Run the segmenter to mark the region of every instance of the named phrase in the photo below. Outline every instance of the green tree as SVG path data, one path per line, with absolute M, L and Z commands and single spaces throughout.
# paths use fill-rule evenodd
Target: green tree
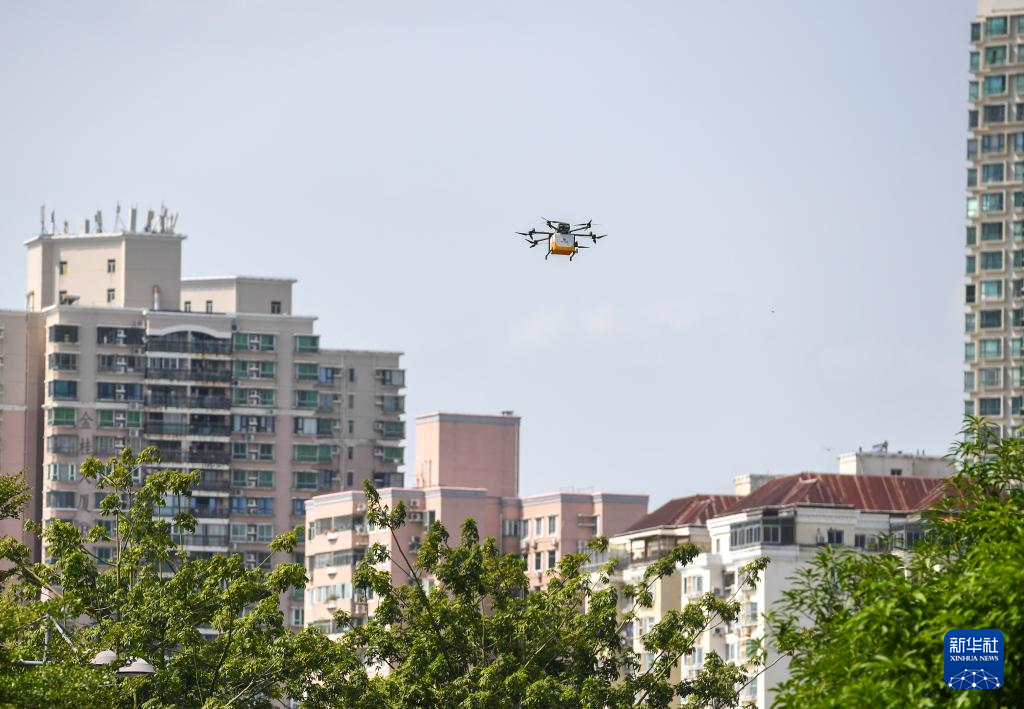
M 101 502 L 101 514 L 112 522 L 84 532 L 67 522 L 53 521 L 40 530 L 50 563 L 29 564 L 28 550 L 11 538 L 0 541 L 0 552 L 11 565 L 0 601 L 0 706 L 278 707 L 289 697 L 308 707 L 664 707 L 680 696 L 686 706 L 732 707 L 750 672 L 710 654 L 696 679 L 672 683 L 669 673 L 705 630 L 738 617 L 739 603 L 709 594 L 679 612 L 668 613 L 643 639 L 651 660 L 645 667 L 624 636 L 639 608 L 651 606 L 653 583 L 691 562 L 700 550 L 683 544 L 648 569 L 642 581 L 619 591 L 608 581 L 614 562 L 591 574 L 588 554 L 565 555 L 544 591 L 530 592 L 523 561 L 500 553 L 492 539 L 481 540 L 473 520 L 464 523 L 458 543 L 451 546 L 445 527 L 435 522 L 415 559 L 400 550 L 396 562 L 411 583 L 399 583 L 377 567 L 389 558 L 385 545 L 373 544 L 356 572 L 355 585 L 378 603 L 373 618 L 332 641 L 313 628 L 294 633 L 284 626 L 278 600 L 288 589 L 306 586 L 305 569 L 299 564 L 282 564 L 269 571 L 245 568 L 238 555 L 190 560 L 177 542 L 181 533 L 195 530 L 196 519 L 185 510 L 166 520 L 166 502 L 188 496 L 199 474 L 168 471 L 149 474 L 141 486 L 133 485 L 133 470 L 156 461 L 157 451 L 148 448 L 136 457 L 128 450 L 105 463 L 90 458 L 82 464 L 82 475 L 110 494 Z M 393 534 L 405 521 L 405 507 L 384 508 L 374 488 L 367 485 L 368 521 Z M 151 662 L 156 670 L 150 677 L 119 679 L 116 668 L 135 656 Z M 3 482 L 0 510 L 13 515 L 23 500 L 24 486 Z M 295 531 L 273 541 L 270 551 L 290 551 L 298 540 Z M 100 650 L 114 650 L 120 660 L 104 667 L 89 662 Z M 114 545 L 110 561 L 100 561 L 90 550 L 96 541 Z M 743 583 L 754 585 L 767 560 L 759 560 L 746 569 Z M 48 663 L 29 667 L 20 661 L 44 657 Z M 606 550 L 605 540 L 596 540 L 592 550 Z M 352 620 L 338 613 L 338 623 Z
M 860 706 L 927 707 L 1019 706 L 1024 693 L 1024 648 L 1019 641 L 1024 630 L 1024 438 L 999 438 L 981 420 L 971 419 L 954 453 L 960 470 L 950 482 L 946 497 L 921 516 L 926 539 L 904 551 L 894 542 L 892 550 L 864 554 L 826 549 L 798 575 L 795 586 L 768 618 L 778 649 L 791 654 L 790 679 L 779 687 L 777 707 L 843 707 Z M 1001 629 L 1005 637 L 1005 685 L 1001 689 L 976 692 L 947 689 L 943 681 L 944 634 L 951 628 Z
M 375 615 L 365 624 L 351 629 L 340 641 L 380 672 L 369 675 L 347 694 L 325 699 L 337 706 L 402 707 L 664 707 L 679 696 L 687 706 L 729 707 L 738 705 L 737 692 L 750 677 L 744 669 L 710 655 L 696 680 L 670 683 L 669 673 L 704 631 L 738 616 L 739 603 L 707 594 L 680 612 L 669 612 L 644 636 L 645 649 L 655 658 L 645 669 L 623 631 L 637 620 L 636 610 L 653 605 L 652 584 L 694 560 L 700 550 L 693 544 L 682 545 L 648 568 L 643 580 L 620 591 L 608 582 L 615 563 L 604 564 L 594 576 L 587 566 L 591 554 L 565 554 L 544 590 L 530 592 L 523 561 L 514 555 L 501 555 L 493 539 L 481 540 L 474 520 L 464 522 L 458 543 L 450 546 L 448 533 L 441 524 L 433 524 L 415 558 L 407 557 L 396 542 L 399 558 L 391 559 L 384 545 L 372 544 L 355 575 L 355 586 L 371 590 L 378 603 Z M 400 502 L 392 510 L 382 505 L 375 490 L 367 484 L 368 522 L 393 533 L 404 524 L 405 508 Z M 760 559 L 744 571 L 743 584 L 754 585 L 768 560 Z M 397 584 L 379 565 L 392 560 L 408 583 Z M 594 541 L 590 551 L 605 551 L 608 543 L 602 539 Z M 344 625 L 349 619 L 341 612 L 335 619 Z
M 280 564 L 270 571 L 245 568 L 239 555 L 190 560 L 177 542 L 181 533 L 195 531 L 196 518 L 187 511 L 178 511 L 170 522 L 155 513 L 168 501 L 188 496 L 199 474 L 170 471 L 151 473 L 140 487 L 132 484 L 133 473 L 138 467 L 159 461 L 156 449 L 146 449 L 137 456 L 127 449 L 105 463 L 91 458 L 82 463 L 82 476 L 110 493 L 101 501 L 101 515 L 112 522 L 84 531 L 57 519 L 39 530 L 52 563 L 28 564 L 28 550 L 11 538 L 3 540 L 0 551 L 9 564 L 0 625 L 0 704 L 19 706 L 176 706 L 180 707 L 269 706 L 287 696 L 300 696 L 325 663 L 345 667 L 344 648 L 312 630 L 296 633 L 285 627 L 278 602 L 282 594 L 306 583 L 302 564 Z M 115 671 L 131 658 L 144 658 L 156 668 L 150 677 L 119 679 Z M 298 538 L 295 531 L 274 539 L 269 551 L 291 552 Z M 18 507 L 17 483 L 5 482 L 2 490 L 11 504 L 0 503 L 6 515 Z M 110 561 L 100 561 L 90 550 L 92 542 L 114 543 Z M 115 650 L 119 660 L 98 668 L 89 662 L 98 651 Z M 45 652 L 49 661 L 41 666 L 25 666 L 20 660 L 42 658 Z

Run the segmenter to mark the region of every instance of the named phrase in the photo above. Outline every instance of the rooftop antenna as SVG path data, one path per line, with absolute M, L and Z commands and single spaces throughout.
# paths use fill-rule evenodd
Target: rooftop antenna
M 103 233 L 102 216 L 102 210 L 97 210 L 94 216 L 95 220 L 96 230 L 97 233 Z
M 64 220 L 63 223 L 63 233 L 68 235 L 69 231 L 69 224 L 68 220 Z
M 121 206 L 118 200 L 116 204 L 115 218 L 114 229 L 120 228 L 122 232 L 126 229 L 123 221 L 121 218 Z
M 46 217 L 45 212 L 45 203 L 40 208 L 40 221 L 41 219 L 40 233 L 41 235 L 46 233 L 45 228 Z
M 160 226 L 159 231 L 160 234 L 166 233 L 166 227 L 167 209 L 162 202 L 161 205 L 161 209 L 159 217 L 159 222 Z
M 144 231 L 148 233 L 151 231 L 153 218 L 155 217 L 153 210 L 149 209 L 151 210 L 147 210 L 147 216 L 146 223 Z
M 133 206 L 130 210 L 130 225 L 129 230 L 132 234 L 137 233 L 137 207 Z
M 55 215 L 55 210 L 51 210 L 50 219 L 50 234 L 52 235 L 56 234 Z

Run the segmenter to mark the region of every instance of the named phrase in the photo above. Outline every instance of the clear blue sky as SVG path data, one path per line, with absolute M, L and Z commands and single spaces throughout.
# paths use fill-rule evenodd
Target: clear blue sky
M 523 416 L 522 484 L 525 493 L 570 486 L 652 493 L 652 502 L 700 491 L 727 491 L 735 474 L 835 469 L 835 453 L 888 439 L 895 448 L 945 452 L 960 426 L 966 105 L 970 0 L 822 2 L 798 2 L 65 2 L 2 3 L 0 23 L 0 307 L 21 307 L 25 297 L 23 241 L 35 234 L 42 202 L 73 223 L 115 204 L 167 205 L 181 213 L 186 276 L 235 273 L 297 277 L 295 312 L 315 315 L 325 345 L 406 351 L 408 416 L 432 410 L 487 412 L 512 409 Z M 510 233 L 543 217 L 599 222 L 611 236 L 570 264 L 528 249 Z

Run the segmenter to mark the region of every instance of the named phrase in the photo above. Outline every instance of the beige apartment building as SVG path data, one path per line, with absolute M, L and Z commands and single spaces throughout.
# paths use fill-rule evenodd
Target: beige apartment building
M 617 534 L 647 513 L 648 496 L 639 494 L 573 493 L 562 492 L 525 497 L 518 497 L 520 418 L 509 412 L 498 416 L 448 413 L 429 413 L 416 418 L 416 487 L 380 489 L 383 504 L 391 506 L 402 500 L 408 511 L 407 524 L 392 537 L 390 531 L 374 529 L 365 522 L 366 502 L 361 491 L 347 491 L 316 496 L 306 502 L 306 559 L 309 581 L 306 594 L 306 621 L 330 634 L 343 632 L 332 616 L 339 609 L 351 614 L 353 624 L 361 624 L 373 611 L 375 601 L 352 588 L 353 573 L 370 543 L 384 543 L 394 559 L 415 555 L 433 521 L 442 521 L 456 543 L 464 519 L 475 518 L 482 537 L 494 537 L 502 551 L 523 556 L 533 587 L 541 587 L 564 553 L 574 553 L 595 536 Z M 407 581 L 399 563 L 391 562 L 389 570 L 397 584 Z M 429 587 L 432 579 L 422 579 Z
M 186 507 L 198 516 L 199 528 L 181 539 L 191 556 L 240 552 L 248 565 L 262 564 L 271 538 L 305 523 L 305 500 L 319 493 L 361 487 L 363 479 L 395 487 L 403 484 L 405 375 L 399 353 L 322 348 L 313 317 L 292 313 L 292 279 L 243 277 L 181 278 L 182 235 L 174 232 L 172 216 L 150 214 L 145 227 L 137 229 L 134 211 L 128 226 L 113 232 L 43 233 L 28 241 L 27 311 L 0 313 L 2 404 L 0 408 L 0 457 L 6 471 L 28 468 L 36 494 L 33 515 L 42 520 L 65 519 L 86 528 L 102 522 L 97 507 L 103 495 L 80 477 L 79 466 L 84 456 L 111 457 L 126 445 L 135 450 L 155 445 L 163 462 L 138 471 L 139 482 L 155 468 L 199 469 L 202 478 L 190 499 L 167 499 L 164 514 Z M 302 593 L 283 601 L 287 623 L 304 625 Z M 101 560 L 112 551 L 101 543 L 95 549 Z M 293 560 L 278 553 L 271 563 Z
M 646 669 L 654 657 L 645 651 L 642 638 L 669 610 L 680 610 L 706 593 L 740 602 L 740 616 L 735 622 L 716 625 L 701 635 L 692 651 L 681 658 L 672 676 L 676 681 L 695 677 L 712 651 L 728 662 L 744 665 L 752 658 L 757 642 L 767 636 L 763 613 L 780 599 L 798 570 L 825 546 L 868 552 L 878 549 L 880 535 L 891 535 L 905 545 L 913 544 L 922 534 L 914 515 L 942 494 L 943 477 L 822 473 L 802 473 L 785 476 L 743 476 L 736 479 L 736 495 L 698 495 L 670 501 L 610 540 L 609 557 L 619 561 L 611 582 L 617 585 L 640 582 L 648 565 L 679 544 L 691 541 L 702 550 L 692 563 L 653 585 L 654 606 L 640 611 L 636 623 L 625 630 Z M 768 642 L 770 668 L 740 691 L 741 705 L 766 709 L 772 705 L 774 687 L 788 676 L 787 662 L 779 660 Z M 744 588 L 741 568 L 762 556 L 770 557 L 770 563 L 754 588 Z

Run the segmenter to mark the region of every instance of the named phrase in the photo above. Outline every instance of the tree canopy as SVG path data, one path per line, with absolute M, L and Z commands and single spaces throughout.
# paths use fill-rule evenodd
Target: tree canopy
M 133 484 L 133 471 L 157 461 L 155 448 L 135 455 L 128 449 L 106 462 L 88 458 L 81 475 L 109 493 L 101 504 L 101 516 L 112 522 L 84 530 L 58 519 L 36 529 L 46 544 L 48 563 L 30 563 L 28 549 L 11 537 L 0 541 L 0 556 L 8 562 L 0 604 L 0 706 L 281 707 L 288 698 L 308 707 L 665 707 L 676 697 L 688 706 L 732 707 L 738 705 L 738 692 L 757 668 L 736 666 L 710 653 L 698 677 L 672 682 L 671 671 L 705 630 L 737 618 L 740 604 L 709 593 L 680 611 L 669 612 L 643 636 L 648 664 L 633 651 L 630 629 L 640 608 L 651 606 L 653 583 L 693 561 L 700 549 L 687 543 L 651 565 L 640 582 L 620 588 L 609 581 L 615 562 L 595 568 L 590 553 L 564 555 L 545 590 L 530 592 L 523 560 L 500 552 L 493 539 L 481 539 L 475 521 L 466 519 L 456 543 L 441 523 L 434 522 L 415 558 L 396 545 L 396 563 L 413 583 L 395 583 L 386 570 L 390 547 L 375 542 L 355 571 L 355 586 L 373 595 L 377 605 L 369 620 L 330 640 L 314 627 L 297 632 L 286 627 L 279 605 L 281 595 L 308 582 L 302 564 L 281 564 L 270 570 L 245 567 L 239 554 L 190 559 L 178 543 L 181 533 L 195 530 L 196 519 L 185 509 L 169 519 L 162 515 L 165 500 L 189 495 L 199 474 L 176 471 L 151 472 L 141 486 Z M 406 520 L 404 506 L 384 507 L 374 487 L 367 485 L 368 521 L 392 535 Z M 13 515 L 26 498 L 23 482 L 8 477 L 0 487 L 0 513 Z M 134 657 L 150 661 L 155 671 L 147 677 L 120 677 L 116 670 Z M 269 551 L 291 551 L 301 537 L 301 529 L 274 539 Z M 743 584 L 754 585 L 767 562 L 762 558 L 744 570 Z M 89 549 L 98 540 L 115 545 L 111 559 L 99 560 Z M 98 667 L 90 662 L 102 650 L 113 650 L 118 660 Z M 605 550 L 607 542 L 597 538 L 590 551 Z M 352 620 L 340 612 L 335 618 L 342 626 Z M 44 658 L 45 664 L 27 665 L 23 661 Z
M 1017 706 L 1024 695 L 1024 648 L 1017 639 L 1024 637 L 1024 438 L 1000 438 L 980 420 L 971 419 L 954 453 L 959 469 L 944 498 L 921 516 L 925 539 L 907 549 L 894 538 L 882 553 L 861 553 L 826 549 L 804 570 L 769 619 L 778 649 L 791 654 L 789 679 L 778 688 L 777 707 L 824 707 L 879 706 L 932 707 Z M 998 690 L 962 691 L 946 688 L 943 670 L 945 632 L 952 629 L 1000 629 L 1005 637 L 1005 685 Z

